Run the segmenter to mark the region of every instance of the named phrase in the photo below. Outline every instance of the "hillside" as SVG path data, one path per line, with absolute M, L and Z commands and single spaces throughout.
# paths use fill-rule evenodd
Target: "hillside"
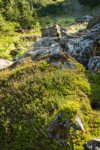
M 68 0 L 64 1 L 60 0 L 39 1 L 25 0 L 21 1 L 17 0 L 4 1 L 0 1 L 1 12 L 0 21 L 1 21 L 0 30 L 0 86 L 0 150 L 100 150 L 100 14 L 99 5 L 98 7 L 99 0 L 91 1 L 91 6 L 92 7 L 96 5 L 94 9 L 80 4 L 84 4 L 83 0 L 78 1 Z M 87 6 L 90 1 L 87 0 Z

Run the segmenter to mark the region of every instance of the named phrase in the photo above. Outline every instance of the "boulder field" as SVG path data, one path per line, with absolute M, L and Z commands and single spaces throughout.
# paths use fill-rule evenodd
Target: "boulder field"
M 22 57 L 18 58 L 18 65 L 24 58 L 28 57 L 31 57 L 32 61 L 43 60 L 45 60 L 50 63 L 60 64 L 65 63 L 65 59 L 64 61 L 60 61 L 64 58 L 64 55 L 69 55 L 74 58 L 80 63 L 84 65 L 86 68 L 86 69 L 90 70 L 94 73 L 98 73 L 98 72 L 100 68 L 100 17 L 96 17 L 96 19 L 94 18 L 90 20 L 89 20 L 88 27 L 83 30 L 80 30 L 74 33 L 70 34 L 67 33 L 67 29 L 62 27 L 59 25 L 54 25 L 50 27 L 42 29 L 42 35 L 41 39 L 37 42 L 34 43 L 34 49 L 28 50 Z M 85 16 L 87 17 L 89 18 L 89 16 Z M 75 23 L 74 27 L 76 25 Z

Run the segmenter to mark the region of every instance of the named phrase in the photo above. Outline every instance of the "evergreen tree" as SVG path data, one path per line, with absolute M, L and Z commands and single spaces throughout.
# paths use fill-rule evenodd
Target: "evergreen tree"
M 41 7 L 46 6 L 49 4 L 52 4 L 57 2 L 61 0 L 54 0 L 56 1 L 52 0 L 0 0 L 0 11 L 3 16 L 4 16 L 5 20 L 10 21 L 14 21 L 20 23 L 21 26 L 24 27 L 29 27 L 31 26 L 34 14 L 36 14 L 36 11 L 40 9 Z

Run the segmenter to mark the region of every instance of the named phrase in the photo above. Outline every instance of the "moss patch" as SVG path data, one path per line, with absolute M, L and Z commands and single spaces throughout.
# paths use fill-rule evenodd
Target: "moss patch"
M 18 150 L 50 150 L 78 150 L 83 149 L 83 143 L 95 136 L 100 136 L 100 128 L 99 130 L 100 124 L 99 113 L 92 110 L 90 105 L 90 101 L 88 97 L 90 95 L 91 87 L 87 79 L 83 66 L 77 63 L 75 72 L 70 69 L 60 69 L 56 67 L 52 66 L 48 64 L 44 61 L 41 61 L 36 63 L 31 63 L 23 65 L 23 64 L 17 68 L 11 70 L 7 70 L 0 72 L 0 110 L 1 108 L 0 115 L 0 144 L 1 150 L 11 150 L 9 149 Z M 80 115 L 85 128 L 85 132 L 78 130 L 73 137 L 73 130 L 69 129 L 70 135 L 70 140 L 68 140 L 66 132 L 68 132 L 63 128 L 59 128 L 59 132 L 62 136 L 64 141 L 64 146 L 60 145 L 57 141 L 48 137 L 47 127 L 48 127 L 58 113 L 63 113 L 62 122 L 65 122 L 66 118 L 70 118 L 72 125 L 75 121 L 74 119 L 76 115 Z

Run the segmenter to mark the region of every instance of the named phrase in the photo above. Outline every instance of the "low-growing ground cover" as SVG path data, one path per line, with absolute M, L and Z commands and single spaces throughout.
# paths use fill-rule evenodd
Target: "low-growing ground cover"
M 91 108 L 89 96 L 93 93 L 91 89 L 91 85 L 88 80 L 84 67 L 80 64 L 74 62 L 77 69 L 73 70 L 66 68 L 60 69 L 52 65 L 48 64 L 44 61 L 39 61 L 41 62 L 33 63 L 23 64 L 15 69 L 2 71 L 0 73 L 0 110 L 1 108 L 0 117 L 0 144 L 1 150 L 8 150 L 12 149 L 25 150 L 43 150 L 41 149 L 50 150 L 59 150 L 57 149 L 64 150 L 80 150 L 84 149 L 83 146 L 84 142 L 94 137 L 98 137 L 100 134 L 100 116 L 99 118 L 100 113 L 95 111 Z M 67 129 L 63 126 L 60 127 L 54 126 L 53 133 L 51 133 L 48 129 L 51 123 L 59 114 L 63 114 L 59 121 L 63 124 L 70 118 L 70 128 Z M 73 128 L 73 125 L 77 127 L 77 125 L 75 122 L 75 117 L 79 115 L 81 119 L 84 126 L 84 131 L 77 129 Z M 60 138 L 55 139 L 55 134 L 60 133 Z M 49 137 L 49 134 L 51 134 L 52 138 Z

